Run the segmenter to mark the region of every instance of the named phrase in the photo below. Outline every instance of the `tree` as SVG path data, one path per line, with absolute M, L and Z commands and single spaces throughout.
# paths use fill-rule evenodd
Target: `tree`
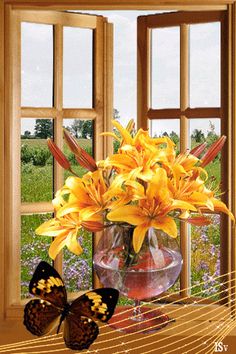
M 177 145 L 178 144 L 180 139 L 179 138 L 178 134 L 176 132 L 172 131 L 169 135 L 169 138 Z
M 215 126 L 210 120 L 209 123 L 209 129 L 207 135 L 207 142 L 208 146 L 209 146 L 216 141 L 219 137 L 215 130 Z
M 51 119 L 36 119 L 36 122 L 34 130 L 35 134 L 35 137 L 38 138 L 44 139 L 51 138 L 53 135 L 53 123 Z
M 82 135 L 82 131 L 84 122 L 83 120 L 75 119 L 74 120 L 70 128 L 70 131 L 77 139 L 81 137 Z
M 83 121 L 83 123 L 81 133 L 81 137 L 87 139 L 91 139 L 93 135 L 93 124 L 92 120 L 87 120 Z
M 32 138 L 31 132 L 27 130 L 26 130 L 22 136 L 21 138 L 25 139 L 29 139 Z
M 120 119 L 120 115 L 119 111 L 115 108 L 113 110 L 113 119 L 115 120 L 119 120 Z
M 192 132 L 191 138 L 194 139 L 196 143 L 199 143 L 205 140 L 204 139 L 205 137 L 203 132 L 201 131 L 203 130 L 196 129 L 194 129 L 193 134 Z

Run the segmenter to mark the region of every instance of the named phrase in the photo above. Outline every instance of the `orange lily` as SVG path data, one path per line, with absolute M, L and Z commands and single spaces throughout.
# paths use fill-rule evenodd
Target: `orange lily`
M 70 170 L 70 163 L 69 161 L 63 153 L 53 141 L 49 138 L 48 137 L 47 142 L 48 146 L 52 154 L 56 160 L 64 169 L 69 170 Z
M 195 156 L 197 157 L 203 152 L 207 145 L 207 143 L 205 142 L 197 146 L 190 151 L 190 154 Z
M 70 193 L 68 202 L 63 207 L 59 209 L 57 213 L 57 217 L 62 217 L 65 215 L 72 213 L 79 212 L 81 220 L 89 221 L 88 220 L 93 221 L 93 217 L 96 215 L 97 221 L 103 224 L 103 217 L 102 213 L 106 206 L 109 201 L 106 195 L 107 188 L 101 172 L 102 171 L 96 170 L 98 171 L 86 173 L 83 178 L 75 177 L 70 177 L 66 180 L 65 187 L 65 193 Z
M 218 140 L 213 143 L 209 149 L 202 158 L 201 161 L 202 159 L 201 167 L 204 167 L 208 165 L 216 156 L 219 153 L 223 146 L 226 140 L 226 136 L 221 136 Z
M 139 201 L 138 205 L 128 205 L 119 207 L 113 211 L 109 212 L 107 216 L 108 220 L 113 221 L 127 222 L 128 223 L 136 226 L 133 235 L 133 246 L 136 253 L 140 251 L 147 230 L 151 227 L 162 230 L 172 237 L 177 237 L 177 227 L 175 221 L 169 216 L 167 214 L 172 211 L 178 209 L 182 209 L 196 211 L 196 208 L 192 205 L 184 201 L 172 199 L 168 187 L 166 170 L 159 168 L 150 182 L 146 191 L 146 198 Z
M 54 218 L 44 223 L 36 229 L 36 234 L 41 235 L 55 237 L 54 241 L 51 244 L 49 250 L 49 255 L 53 260 L 65 245 L 69 250 L 79 256 L 82 252 L 82 248 L 77 239 L 78 230 L 81 228 L 81 223 L 79 219 L 78 214 L 74 213 L 66 216 L 65 218 Z
M 79 146 L 75 138 L 71 135 L 64 129 L 64 137 L 66 141 L 66 142 L 70 149 L 75 155 L 76 159 L 80 165 L 90 171 L 94 171 L 97 170 L 97 166 L 95 160 L 83 149 Z

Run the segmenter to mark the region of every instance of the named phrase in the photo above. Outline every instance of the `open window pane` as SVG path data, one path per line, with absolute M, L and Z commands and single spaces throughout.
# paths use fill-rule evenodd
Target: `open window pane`
M 190 25 L 190 107 L 220 107 L 220 27 L 220 23 L 216 22 L 214 23 Z
M 22 106 L 41 107 L 52 107 L 53 101 L 52 99 L 53 95 L 53 26 L 51 25 L 28 23 L 22 23 L 21 28 L 21 103 Z
M 30 202 L 51 201 L 53 194 L 53 159 L 47 145 L 47 138 L 52 137 L 53 131 L 53 119 L 39 119 L 25 118 L 21 120 L 21 202 Z
M 86 150 L 86 152 L 93 156 L 93 143 L 94 127 L 93 120 L 83 119 L 63 119 L 63 126 L 76 138 L 78 143 L 80 147 Z M 73 153 L 70 150 L 67 144 L 64 141 L 64 152 L 71 164 L 73 170 L 78 176 L 82 177 L 87 170 L 79 165 L 75 158 Z M 72 172 L 66 171 L 64 172 L 65 179 L 72 174 L 70 173 Z
M 178 108 L 180 105 L 180 27 L 171 27 L 169 28 L 163 28 L 153 29 L 152 32 L 151 77 L 151 95 L 152 99 L 151 108 Z
M 178 293 L 180 290 L 180 275 L 172 287 L 168 289 L 168 292 L 171 293 Z M 180 247 L 180 236 L 181 238 L 180 231 L 180 221 L 176 219 L 175 222 L 177 226 L 178 232 L 177 236 L 176 241 L 177 242 L 179 247 Z
M 63 105 L 66 109 L 67 107 L 82 108 L 91 108 L 93 105 L 93 84 L 92 86 L 93 78 L 93 31 L 89 29 L 85 29 L 72 27 L 64 27 L 63 50 Z
M 176 145 L 177 151 L 179 151 L 180 145 L 180 120 L 178 119 L 154 119 L 149 121 L 149 125 L 150 135 L 153 137 L 168 136 Z
M 190 140 L 191 144 L 191 148 L 193 148 L 201 143 L 206 142 L 208 148 L 215 141 L 219 138 L 221 134 L 221 130 L 220 119 L 216 118 L 211 118 L 207 119 L 190 119 L 189 122 Z M 208 186 L 212 189 L 218 188 L 220 193 L 221 171 L 221 154 L 219 153 L 213 161 L 208 165 L 205 168 L 208 173 L 209 178 L 206 184 Z
M 219 298 L 220 287 L 216 285 L 220 284 L 220 278 L 214 279 L 220 276 L 220 222 L 221 216 L 216 214 L 217 215 L 208 215 L 212 222 L 212 224 L 199 228 L 201 227 L 191 226 L 191 280 L 193 288 L 192 289 L 192 295 L 195 295 L 199 297 L 207 297 L 211 295 L 215 295 L 210 299 Z
M 35 229 L 39 226 L 45 221 L 53 217 L 53 214 L 37 214 L 33 215 L 23 215 L 21 218 L 21 298 L 29 297 L 29 292 L 28 287 L 34 271 L 41 260 L 47 261 L 49 263 L 53 263 L 48 254 L 48 250 L 52 239 L 53 238 L 44 236 L 39 236 L 35 234 Z
M 72 253 L 66 248 L 63 253 L 63 279 L 64 277 L 66 287 L 69 292 L 74 292 L 78 291 L 85 290 L 92 288 L 92 239 L 93 235 L 89 232 L 84 230 L 83 231 L 79 230 L 79 241 L 83 249 L 83 253 L 79 256 L 77 256 Z

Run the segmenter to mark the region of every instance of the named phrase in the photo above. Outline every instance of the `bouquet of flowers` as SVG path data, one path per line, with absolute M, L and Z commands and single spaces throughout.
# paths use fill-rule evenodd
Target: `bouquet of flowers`
M 176 220 L 196 225 L 207 225 L 212 221 L 203 214 L 207 211 L 224 212 L 234 221 L 234 217 L 225 204 L 216 197 L 216 192 L 206 186 L 208 175 L 204 167 L 211 162 L 223 147 L 226 137 L 222 136 L 204 153 L 206 143 L 201 144 L 190 151 L 177 154 L 175 145 L 167 136 L 152 138 L 147 131 L 140 129 L 135 133 L 132 119 L 124 129 L 117 121 L 112 121 L 117 133 L 109 132 L 101 134 L 113 137 L 119 144 L 118 151 L 105 159 L 97 162 L 84 150 L 79 146 L 76 140 L 65 129 L 64 134 L 65 140 L 79 164 L 89 171 L 81 177 L 77 176 L 67 158 L 52 140 L 48 139 L 48 145 L 57 162 L 65 169 L 70 171 L 72 176 L 68 177 L 64 185 L 56 194 L 53 204 L 56 217 L 44 223 L 36 230 L 36 234 L 55 237 L 49 249 L 49 256 L 54 259 L 64 246 L 77 255 L 81 254 L 83 250 L 78 240 L 81 228 L 94 232 L 100 231 L 113 224 L 133 225 L 133 250 L 138 253 L 144 240 L 146 232 L 150 227 L 162 230 L 174 239 L 177 235 Z

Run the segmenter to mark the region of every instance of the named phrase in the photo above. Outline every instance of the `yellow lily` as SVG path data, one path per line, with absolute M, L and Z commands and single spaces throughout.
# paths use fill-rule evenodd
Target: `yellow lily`
M 54 218 L 49 220 L 45 222 L 36 229 L 36 234 L 41 235 L 54 237 L 55 238 L 51 244 L 49 250 L 49 256 L 53 259 L 55 259 L 57 255 L 62 249 L 65 245 L 73 254 L 80 255 L 83 251 L 78 239 L 78 233 L 79 229 L 84 228 L 92 232 L 101 231 L 104 226 L 99 215 L 94 215 L 87 220 L 84 215 L 82 219 L 79 213 L 71 213 L 59 218 Z
M 57 217 L 59 218 L 63 217 L 68 214 L 73 213 L 79 213 L 80 218 L 82 222 L 95 221 L 101 225 L 103 225 L 103 212 L 108 206 L 111 202 L 110 197 L 107 193 L 107 187 L 103 178 L 101 171 L 98 170 L 94 172 L 88 172 L 83 178 L 73 177 L 69 177 L 66 181 L 64 189 L 69 194 L 69 198 L 67 203 L 60 208 L 57 212 Z
M 55 259 L 57 255 L 62 249 L 65 245 L 72 252 L 77 255 L 80 255 L 83 251 L 81 246 L 78 241 L 77 237 L 78 231 L 81 227 L 81 223 L 77 213 L 66 215 L 66 217 L 58 219 L 59 218 L 54 218 L 44 223 L 36 229 L 36 234 L 41 235 L 55 237 L 54 241 L 51 244 L 49 250 L 49 256 L 53 259 Z
M 192 205 L 184 201 L 172 199 L 168 186 L 168 181 L 166 171 L 160 167 L 150 182 L 146 191 L 146 197 L 138 202 L 138 205 L 126 205 L 118 208 L 108 213 L 107 218 L 111 221 L 123 221 L 136 226 L 133 235 L 133 246 L 136 253 L 140 251 L 147 230 L 151 227 L 162 230 L 172 237 L 177 237 L 177 229 L 176 224 L 172 217 L 167 215 L 170 212 L 176 209 L 184 209 L 194 211 L 197 209 Z

